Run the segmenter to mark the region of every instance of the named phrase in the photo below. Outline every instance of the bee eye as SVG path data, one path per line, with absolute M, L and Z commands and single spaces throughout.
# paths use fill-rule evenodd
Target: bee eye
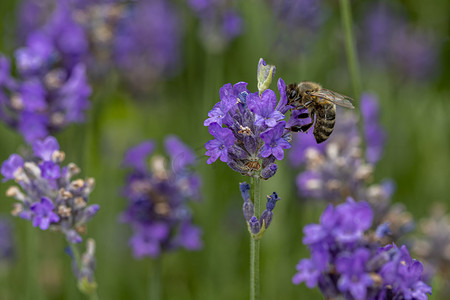
M 294 98 L 297 94 L 297 91 L 296 90 L 292 90 L 290 94 L 290 98 Z

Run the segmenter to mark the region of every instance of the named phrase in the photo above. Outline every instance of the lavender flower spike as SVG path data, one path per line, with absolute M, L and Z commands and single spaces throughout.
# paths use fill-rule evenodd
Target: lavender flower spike
M 205 143 L 206 155 L 210 156 L 206 163 L 210 164 L 220 157 L 221 161 L 226 162 L 229 167 L 242 175 L 267 180 L 276 174 L 278 168 L 275 162 L 284 158 L 284 149 L 290 148 L 291 132 L 286 129 L 286 115 L 291 107 L 287 105 L 286 86 L 283 80 L 279 78 L 277 85 L 280 96 L 278 102 L 275 92 L 267 88 L 273 76 L 274 67 L 267 64 L 261 59 L 258 66 L 258 73 L 261 86 L 267 85 L 263 91 L 252 93 L 247 89 L 247 83 L 239 82 L 233 85 L 225 84 L 219 91 L 220 100 L 208 114 L 208 118 L 204 121 L 204 125 L 209 127 L 209 131 L 216 139 Z
M 58 141 L 53 137 L 47 137 L 44 141 L 37 140 L 33 142 L 33 154 L 25 159 L 16 154 L 11 155 L 9 159 L 2 164 L 2 174 L 7 179 L 14 179 L 21 189 L 16 186 L 12 186 L 7 190 L 6 195 L 14 198 L 19 202 L 14 205 L 13 215 L 31 221 L 34 227 L 38 227 L 42 230 L 52 229 L 63 233 L 69 243 L 78 243 L 82 241 L 80 234 L 86 232 L 86 224 L 98 211 L 99 205 L 88 205 L 88 198 L 94 187 L 95 182 L 93 178 L 79 179 L 71 179 L 81 171 L 74 163 L 70 163 L 66 166 L 61 166 L 65 156 L 64 152 L 60 151 Z
M 406 246 L 398 248 L 394 245 L 381 246 L 377 240 L 373 239 L 374 232 L 368 231 L 372 224 L 372 217 L 373 213 L 370 206 L 367 202 L 355 202 L 350 199 L 345 203 L 335 207 L 329 205 L 320 218 L 320 224 L 311 224 L 304 227 L 305 236 L 303 241 L 308 247 L 311 253 L 311 259 L 302 259 L 297 266 L 298 273 L 292 278 L 295 285 L 305 281 L 307 287 L 312 288 L 318 285 L 325 298 L 341 298 L 358 300 L 373 299 L 404 299 L 417 300 L 427 299 L 427 294 L 431 294 L 431 288 L 421 280 L 423 269 L 421 262 L 411 259 Z
M 155 258 L 167 251 L 183 248 L 187 250 L 197 250 L 202 247 L 201 234 L 202 230 L 192 224 L 192 213 L 187 205 L 189 201 L 198 199 L 201 195 L 199 190 L 201 182 L 199 176 L 191 171 L 191 166 L 195 163 L 195 158 L 191 149 L 174 136 L 168 136 L 165 141 L 166 150 L 169 160 L 160 155 L 150 155 L 148 145 L 155 145 L 151 140 L 131 149 L 133 153 L 137 148 L 145 151 L 139 151 L 139 163 L 127 163 L 126 166 L 131 168 L 126 185 L 122 191 L 128 200 L 128 206 L 121 216 L 121 221 L 130 225 L 133 230 L 133 236 L 128 240 L 135 258 L 151 257 Z M 125 156 L 126 162 L 130 162 L 129 150 Z M 150 161 L 150 164 L 142 164 L 143 161 Z

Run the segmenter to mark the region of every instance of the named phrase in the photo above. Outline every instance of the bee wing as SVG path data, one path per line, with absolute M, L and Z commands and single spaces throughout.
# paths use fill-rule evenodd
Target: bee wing
M 353 109 L 354 109 L 354 107 L 350 101 L 354 99 L 347 96 L 345 96 L 333 91 L 325 89 L 322 89 L 316 92 L 311 92 L 311 95 L 319 97 L 327 100 L 335 104 L 346 108 Z

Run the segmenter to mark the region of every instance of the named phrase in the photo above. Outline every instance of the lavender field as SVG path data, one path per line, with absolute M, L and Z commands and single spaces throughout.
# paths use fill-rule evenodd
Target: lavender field
M 151 299 L 254 299 L 401 300 L 450 299 L 450 200 L 448 190 L 450 171 L 450 2 L 443 0 L 428 1 L 280 0 L 3 0 L 0 6 L 0 300 Z

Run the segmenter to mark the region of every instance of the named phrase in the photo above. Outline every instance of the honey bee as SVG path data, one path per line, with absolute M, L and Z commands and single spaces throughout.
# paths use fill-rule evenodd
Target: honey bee
M 312 122 L 301 126 L 294 126 L 288 129 L 295 132 L 303 131 L 304 132 L 308 131 L 312 126 L 314 124 L 313 134 L 317 143 L 321 143 L 327 140 L 333 131 L 335 123 L 336 109 L 336 105 L 351 109 L 355 109 L 350 100 L 351 98 L 330 90 L 322 88 L 319 84 L 313 82 L 305 81 L 297 84 L 296 83 L 288 85 L 286 89 L 288 104 L 294 107 L 293 109 L 299 109 L 306 108 L 308 112 L 300 114 L 297 118 L 310 118 Z

